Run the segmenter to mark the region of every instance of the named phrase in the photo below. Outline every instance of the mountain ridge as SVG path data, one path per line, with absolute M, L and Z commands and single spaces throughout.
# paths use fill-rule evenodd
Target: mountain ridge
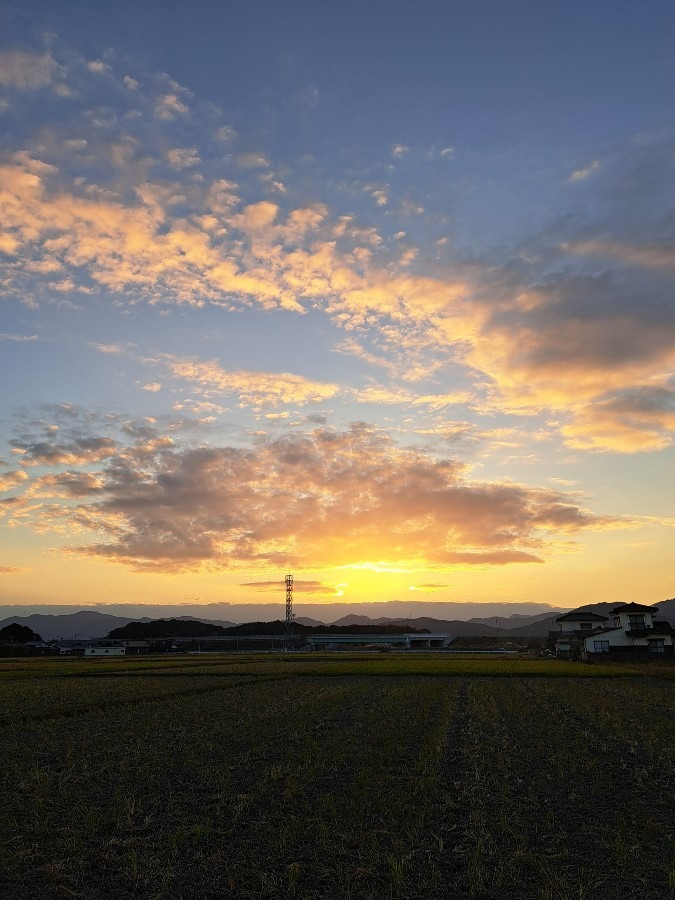
M 514 614 L 508 617 L 475 617 L 469 620 L 443 619 L 428 616 L 408 617 L 380 617 L 374 618 L 361 614 L 346 615 L 330 623 L 326 623 L 304 616 L 298 616 L 297 623 L 311 626 L 384 625 L 391 624 L 432 631 L 449 632 L 457 636 L 532 637 L 545 637 L 549 630 L 556 630 L 555 619 L 563 612 L 554 610 L 551 614 L 539 613 L 530 615 Z M 73 613 L 61 614 L 32 613 L 26 616 L 12 615 L 0 621 L 0 628 L 15 623 L 27 626 L 42 636 L 44 640 L 82 638 L 105 638 L 113 629 L 123 627 L 133 622 L 150 622 L 167 617 L 136 617 L 120 616 L 88 610 Z M 650 605 L 659 609 L 658 618 L 667 620 L 675 625 L 675 598 Z M 184 615 L 173 618 L 227 628 L 242 623 Z M 609 616 L 610 610 L 620 604 L 602 602 L 594 604 L 585 604 L 574 608 Z

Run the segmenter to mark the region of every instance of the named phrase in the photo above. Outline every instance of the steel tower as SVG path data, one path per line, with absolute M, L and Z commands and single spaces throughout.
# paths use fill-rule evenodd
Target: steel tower
M 289 574 L 285 576 L 286 598 L 286 614 L 285 623 L 284 646 L 285 650 L 292 650 L 293 628 L 293 622 L 294 618 L 293 609 L 293 575 Z

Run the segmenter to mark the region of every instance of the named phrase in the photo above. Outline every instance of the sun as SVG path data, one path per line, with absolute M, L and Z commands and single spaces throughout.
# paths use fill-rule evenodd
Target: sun
M 377 562 L 363 562 L 345 565 L 338 568 L 344 580 L 338 584 L 342 600 L 354 602 L 359 601 L 382 602 L 405 598 L 410 580 L 411 571 L 402 567 L 379 561 Z

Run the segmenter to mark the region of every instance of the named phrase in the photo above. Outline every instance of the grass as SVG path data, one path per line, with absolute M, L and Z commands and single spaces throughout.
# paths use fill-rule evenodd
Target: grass
M 16 660 L 0 676 L 0 698 L 3 702 L 1 797 L 5 825 L 0 836 L 0 889 L 7 900 L 61 897 L 144 898 L 352 898 L 356 900 L 403 898 L 576 898 L 675 897 L 672 786 L 675 769 L 675 682 L 630 668 L 590 666 L 536 660 L 448 659 L 443 656 L 355 655 L 265 655 L 104 661 Z

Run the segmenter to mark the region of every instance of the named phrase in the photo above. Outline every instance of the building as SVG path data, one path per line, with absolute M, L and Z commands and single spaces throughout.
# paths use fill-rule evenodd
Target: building
M 583 650 L 583 642 L 587 636 L 603 628 L 609 617 L 581 609 L 558 616 L 555 621 L 558 625 L 558 630 L 549 632 L 549 637 L 553 642 L 556 656 L 564 658 L 579 658 Z
M 84 648 L 83 656 L 88 657 L 117 657 L 125 655 L 125 648 L 122 646 L 99 646 L 94 645 Z
M 610 611 L 612 618 L 611 625 L 595 630 L 584 638 L 584 653 L 591 657 L 601 654 L 645 654 L 657 656 L 673 652 L 673 628 L 669 622 L 655 619 L 654 615 L 658 612 L 658 608 L 631 602 L 616 607 Z
M 380 647 L 406 649 L 446 649 L 453 639 L 453 635 L 442 633 L 428 633 L 380 634 L 342 633 L 310 634 L 306 635 L 307 642 L 313 650 L 324 649 L 334 649 L 356 647 L 372 649 Z

